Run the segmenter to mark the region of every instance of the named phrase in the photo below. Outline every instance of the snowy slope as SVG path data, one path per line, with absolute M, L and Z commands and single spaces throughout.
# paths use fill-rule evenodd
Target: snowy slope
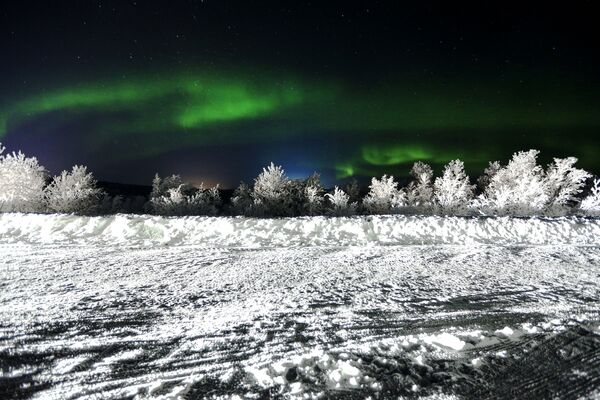
M 402 245 L 461 244 L 530 245 L 600 245 L 600 219 L 570 218 L 479 218 L 420 216 L 368 216 L 331 218 L 315 217 L 268 219 L 213 217 L 193 217 L 173 218 L 143 215 L 118 215 L 103 217 L 88 217 L 58 214 L 0 214 L 0 243 L 64 244 L 73 243 L 96 245 L 126 244 L 132 246 L 175 245 L 200 245 L 210 247 L 247 247 L 252 248 L 271 247 Z

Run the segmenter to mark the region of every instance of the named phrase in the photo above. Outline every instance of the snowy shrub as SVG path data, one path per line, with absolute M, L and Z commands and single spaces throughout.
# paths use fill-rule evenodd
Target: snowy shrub
M 87 214 L 97 209 L 102 191 L 96 187 L 96 182 L 91 173 L 87 173 L 87 167 L 75 165 L 70 172 L 64 171 L 58 176 L 54 177 L 50 185 L 45 189 L 44 194 L 46 206 L 49 211 L 60 213 L 72 213 Z
M 306 182 L 304 186 L 303 210 L 305 215 L 317 215 L 322 212 L 323 202 L 324 197 L 323 194 L 324 190 L 320 183 L 319 176 L 318 174 L 314 174 L 313 177 L 309 178 Z
M 360 191 L 360 187 L 357 180 L 356 179 L 352 179 L 343 189 L 345 193 L 349 196 L 349 202 L 352 203 L 358 204 L 360 202 L 361 198 Z
M 545 177 L 543 169 L 536 162 L 539 151 L 535 150 L 516 152 L 507 165 L 503 167 L 496 163 L 491 163 L 482 180 L 486 185 L 482 194 L 472 203 L 484 214 L 524 216 L 541 214 L 549 199 L 545 186 Z
M 574 168 L 574 164 L 578 161 L 576 157 L 569 157 L 564 159 L 555 158 L 553 163 L 550 164 L 546 172 L 545 183 L 545 188 L 548 198 L 546 214 L 551 215 L 560 215 L 564 214 L 568 211 L 570 206 L 576 205 L 579 201 L 578 195 L 581 193 L 585 185 L 586 180 L 592 175 L 581 169 Z
M 181 176 L 175 175 L 162 179 L 156 173 L 153 183 L 153 188 L 150 197 L 150 203 L 153 212 L 160 215 L 216 215 L 221 202 L 218 186 L 213 188 L 204 188 L 203 184 L 196 188 L 189 184 L 182 181 Z
M 323 212 L 323 196 L 324 190 L 320 182 L 319 174 L 315 173 L 305 180 L 292 180 L 287 177 L 282 167 L 271 163 L 268 167 L 264 168 L 262 172 L 256 179 L 252 190 L 245 184 L 240 185 L 234 193 L 231 202 L 231 212 L 236 215 L 275 217 L 305 215 L 317 215 Z
M 484 171 L 482 175 L 478 179 L 478 185 L 482 192 L 485 190 L 490 183 L 492 178 L 502 167 L 498 161 L 493 161 L 495 162 L 490 162 L 488 167 Z
M 320 215 L 323 211 L 324 192 L 325 191 L 320 182 L 320 175 L 315 172 L 308 178 L 304 180 L 294 181 L 297 184 L 292 186 L 292 201 L 298 205 L 294 207 L 294 215 Z M 297 187 L 297 192 L 293 190 L 295 186 Z
M 600 216 L 600 179 L 595 179 L 591 190 L 590 194 L 581 201 L 580 206 L 580 210 L 582 210 L 584 214 L 591 216 Z
M 305 197 L 306 201 L 304 205 L 305 211 L 307 215 L 316 215 L 320 213 L 322 206 L 323 197 L 319 188 L 314 186 L 306 186 L 304 190 Z
M 335 187 L 333 193 L 328 193 L 325 195 L 329 202 L 328 211 L 329 214 L 337 216 L 342 216 L 353 215 L 356 210 L 356 203 L 349 203 L 350 196 L 336 186 Z
M 573 157 L 563 159 L 555 158 L 553 163 L 548 166 L 547 171 L 537 164 L 538 150 L 530 150 L 525 152 L 519 152 L 514 154 L 508 165 L 502 166 L 497 162 L 491 163 L 479 180 L 483 193 L 473 203 L 483 214 L 525 216 L 536 215 L 563 215 L 570 211 L 571 207 L 579 202 L 578 196 L 582 191 L 586 181 L 590 176 L 586 171 L 573 167 L 577 160 Z
M 262 173 L 255 179 L 252 195 L 253 201 L 254 212 L 259 215 L 274 216 L 289 216 L 293 214 L 293 202 L 291 198 L 293 182 L 286 176 L 282 167 L 271 163 L 268 167 L 264 168 Z
M 246 183 L 242 182 L 235 190 L 232 196 L 230 203 L 230 213 L 233 215 L 240 215 L 249 216 L 253 215 L 253 205 L 252 190 Z
M 316 173 L 305 179 L 288 180 L 284 190 L 286 194 L 279 200 L 275 201 L 262 201 L 257 203 L 256 207 L 266 204 L 270 204 L 269 208 L 263 211 L 260 215 L 269 216 L 285 216 L 316 215 L 322 213 L 323 199 L 324 190 L 321 185 L 319 175 Z
M 188 194 L 184 190 L 184 185 L 181 185 L 176 188 L 172 188 L 168 190 L 166 195 L 160 197 L 153 202 L 155 212 L 164 215 L 216 215 L 218 211 L 218 206 L 220 203 L 220 197 L 217 186 L 209 189 L 202 185 L 193 192 Z
M 265 200 L 281 200 L 286 195 L 289 188 L 290 181 L 285 174 L 284 169 L 280 166 L 276 166 L 271 162 L 270 166 L 263 168 L 263 172 L 255 179 L 254 188 L 254 196 Z
M 452 160 L 445 166 L 442 177 L 436 178 L 434 184 L 434 193 L 436 205 L 442 213 L 464 213 L 469 203 L 473 197 L 475 185 L 471 185 L 469 179 L 464 170 L 464 165 L 462 161 L 458 160 Z
M 47 173 L 44 167 L 40 165 L 35 157 L 28 158 L 21 152 L 2 155 L 5 149 L 0 143 L 0 212 L 38 212 L 43 210 L 44 187 L 46 183 Z
M 406 198 L 404 193 L 397 187 L 399 185 L 394 180 L 393 176 L 388 177 L 385 174 L 381 179 L 373 178 L 369 187 L 370 191 L 362 202 L 366 211 L 370 213 L 381 214 L 397 212 L 400 208 L 406 205 Z
M 422 212 L 428 212 L 432 208 L 434 199 L 433 176 L 433 170 L 429 165 L 421 162 L 415 162 L 411 170 L 411 174 L 413 179 L 409 184 L 406 190 L 407 205 L 416 209 Z
M 152 190 L 150 196 L 150 200 L 157 199 L 168 194 L 168 190 L 176 188 L 183 185 L 186 191 L 192 188 L 192 186 L 184 182 L 179 175 L 172 175 L 166 178 L 162 178 L 156 173 L 152 183 Z

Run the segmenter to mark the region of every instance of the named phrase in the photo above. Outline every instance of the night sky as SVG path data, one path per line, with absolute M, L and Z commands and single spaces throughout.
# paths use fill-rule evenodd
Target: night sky
M 472 175 L 480 173 L 490 160 L 506 161 L 514 151 L 535 148 L 542 151 L 541 162 L 546 163 L 554 156 L 577 156 L 581 167 L 600 173 L 600 30 L 593 2 L 574 2 L 560 6 L 497 5 L 409 4 L 402 2 L 273 1 L 76 1 L 5 1 L 0 6 L 0 141 L 10 150 L 19 149 L 38 158 L 53 174 L 76 164 L 88 165 L 98 179 L 126 183 L 149 184 L 156 171 L 162 175 L 177 173 L 192 182 L 234 187 L 240 180 L 250 181 L 270 160 L 283 165 L 293 179 L 320 170 L 326 184 L 387 173 L 406 177 L 414 160 L 427 161 L 439 173 L 444 163 L 460 157 Z

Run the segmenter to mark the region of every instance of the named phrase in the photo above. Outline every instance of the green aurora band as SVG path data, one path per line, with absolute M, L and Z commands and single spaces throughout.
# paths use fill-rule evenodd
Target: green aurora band
M 566 84 L 567 90 L 559 91 L 547 88 L 541 80 L 522 87 L 500 87 L 479 82 L 459 82 L 439 84 L 414 82 L 407 78 L 390 85 L 375 84 L 371 87 L 358 89 L 341 81 L 320 81 L 267 74 L 261 78 L 256 74 L 193 72 L 181 72 L 164 79 L 151 76 L 68 85 L 54 90 L 44 90 L 4 104 L 0 108 L 0 140 L 29 121 L 49 115 L 64 122 L 96 115 L 101 122 L 89 128 L 86 139 L 91 146 L 101 146 L 112 138 L 125 136 L 145 141 L 142 148 L 128 151 L 121 157 L 130 158 L 155 155 L 190 146 L 268 142 L 309 136 L 334 135 L 354 141 L 357 145 L 354 155 L 322 161 L 323 166 L 333 169 L 339 178 L 377 172 L 383 167 L 405 165 L 419 159 L 439 165 L 460 156 L 465 162 L 485 163 L 494 154 L 492 150 L 481 152 L 486 141 L 478 143 L 479 152 L 473 152 L 466 138 L 463 149 L 450 136 L 452 132 L 467 132 L 504 131 L 535 132 L 541 141 L 540 133 L 549 130 L 589 129 L 594 132 L 600 125 L 599 100 L 596 95 Z M 579 152 L 598 160 L 600 150 L 595 143 Z
M 217 79 L 209 76 L 197 77 L 184 75 L 174 79 L 156 80 L 128 80 L 124 82 L 111 82 L 67 88 L 29 97 L 10 106 L 0 114 L 0 138 L 7 133 L 7 122 L 16 123 L 50 112 L 63 111 L 73 114 L 89 112 L 132 112 L 133 121 L 145 121 L 145 123 L 135 123 L 131 125 L 145 130 L 169 128 L 198 128 L 207 124 L 249 118 L 256 118 L 273 113 L 289 106 L 302 102 L 303 96 L 292 82 L 286 82 L 274 87 L 261 87 L 248 82 L 232 79 Z M 163 108 L 168 114 L 154 114 L 149 112 L 155 107 Z M 115 135 L 128 130 L 115 127 Z

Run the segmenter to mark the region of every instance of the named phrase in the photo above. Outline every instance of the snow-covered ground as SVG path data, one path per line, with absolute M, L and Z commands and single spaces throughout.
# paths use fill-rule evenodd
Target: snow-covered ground
M 174 218 L 117 216 L 97 218 L 54 215 L 3 214 L 0 223 L 0 398 L 11 398 L 243 398 L 414 398 L 437 399 L 470 398 L 600 398 L 600 221 L 581 219 L 537 219 L 406 217 L 305 218 L 270 220 L 214 218 Z

